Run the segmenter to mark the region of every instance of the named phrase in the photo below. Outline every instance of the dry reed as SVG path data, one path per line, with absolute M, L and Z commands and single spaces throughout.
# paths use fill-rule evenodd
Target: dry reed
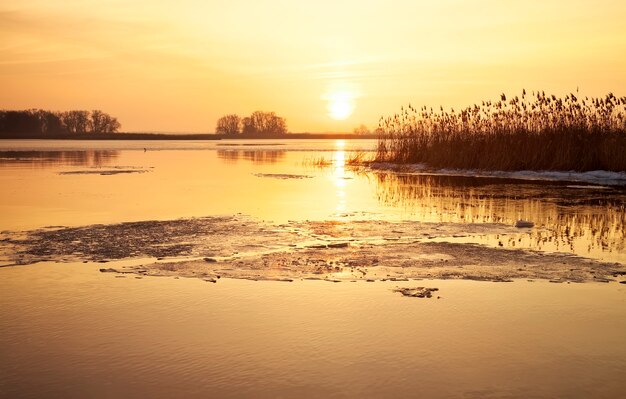
M 529 96 L 524 89 L 521 95 L 508 99 L 503 93 L 498 101 L 485 101 L 458 111 L 445 112 L 442 106 L 438 111 L 424 107 L 417 109 L 410 105 L 392 117 L 381 118 L 378 131 L 379 135 L 376 157 L 376 162 L 407 163 L 422 163 L 432 167 L 445 168 L 493 170 L 537 170 L 586 171 L 593 170 L 626 171 L 626 97 L 615 97 L 611 92 L 603 98 L 580 98 L 570 93 L 563 99 L 540 92 L 532 92 Z

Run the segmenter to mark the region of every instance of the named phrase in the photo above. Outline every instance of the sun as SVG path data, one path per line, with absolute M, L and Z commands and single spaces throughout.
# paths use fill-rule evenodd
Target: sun
M 355 106 L 352 96 L 347 93 L 333 93 L 329 98 L 327 107 L 329 112 L 328 115 L 332 118 L 336 120 L 344 120 L 348 118 L 353 113 Z

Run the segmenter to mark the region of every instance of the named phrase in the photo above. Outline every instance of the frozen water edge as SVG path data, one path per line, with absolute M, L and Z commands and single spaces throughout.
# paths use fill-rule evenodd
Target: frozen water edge
M 524 180 L 539 181 L 559 181 L 566 182 L 613 186 L 626 186 L 626 172 L 615 172 L 600 170 L 583 172 L 567 171 L 497 171 L 453 169 L 433 169 L 424 164 L 405 164 L 401 165 L 389 163 L 373 163 L 368 166 L 375 170 L 380 170 L 401 171 L 407 173 L 426 174 L 430 174 L 450 176 L 475 177 L 483 177 Z
M 468 235 L 511 234 L 518 230 L 513 227 L 500 224 L 479 224 L 366 221 L 340 222 L 336 221 L 296 222 L 274 225 L 243 216 L 221 216 L 163 221 L 126 222 L 120 224 L 34 230 L 26 232 L 5 232 L 6 237 L 0 240 L 0 253 L 9 265 L 25 265 L 44 261 L 108 263 L 112 261 L 122 261 L 121 267 L 103 266 L 102 271 L 120 275 L 190 277 L 215 283 L 222 277 L 242 279 L 292 281 L 297 278 L 333 281 L 405 281 L 409 279 L 462 279 L 496 281 L 510 281 L 514 279 L 543 279 L 557 282 L 614 281 L 626 275 L 626 265 L 596 261 L 567 254 L 493 248 L 474 244 L 448 242 L 444 239 L 463 233 Z

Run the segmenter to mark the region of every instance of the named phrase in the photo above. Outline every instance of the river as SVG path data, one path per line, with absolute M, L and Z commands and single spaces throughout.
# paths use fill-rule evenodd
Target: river
M 226 277 L 213 284 L 200 279 L 100 273 L 100 263 L 61 258 L 17 267 L 4 258 L 0 266 L 0 397 L 53 397 L 168 397 L 265 398 L 346 397 L 525 398 L 580 397 L 617 398 L 624 393 L 626 368 L 626 286 L 617 281 L 557 284 L 519 279 L 509 283 L 457 280 L 327 282 L 302 279 L 291 281 L 252 281 Z M 478 224 L 511 226 L 519 219 L 532 221 L 536 227 L 504 233 L 456 234 L 431 240 L 464 244 L 473 243 L 497 249 L 523 249 L 547 254 L 557 252 L 604 262 L 625 263 L 626 192 L 623 187 L 552 181 L 472 177 L 352 167 L 352 158 L 372 156 L 375 140 L 88 141 L 0 140 L 0 229 L 3 239 L 12 239 L 32 230 L 225 215 L 240 215 L 272 225 L 323 221 L 337 223 L 364 221 L 444 223 L 462 226 Z M 433 299 L 404 297 L 392 289 L 419 286 L 439 288 Z M 110 263 L 116 267 L 132 261 L 123 259 Z

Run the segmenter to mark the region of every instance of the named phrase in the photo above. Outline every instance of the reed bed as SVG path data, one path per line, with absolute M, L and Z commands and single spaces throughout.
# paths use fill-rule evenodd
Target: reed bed
M 418 109 L 410 105 L 398 114 L 380 120 L 376 161 L 401 164 L 420 163 L 437 168 L 471 169 L 512 171 L 519 170 L 588 171 L 593 170 L 626 171 L 626 97 L 617 97 L 610 93 L 603 98 L 580 98 L 573 93 L 561 98 L 541 92 L 528 93 L 524 89 L 521 95 L 508 99 L 503 93 L 498 101 L 483 101 L 481 105 L 473 105 L 459 111 L 422 107 Z

